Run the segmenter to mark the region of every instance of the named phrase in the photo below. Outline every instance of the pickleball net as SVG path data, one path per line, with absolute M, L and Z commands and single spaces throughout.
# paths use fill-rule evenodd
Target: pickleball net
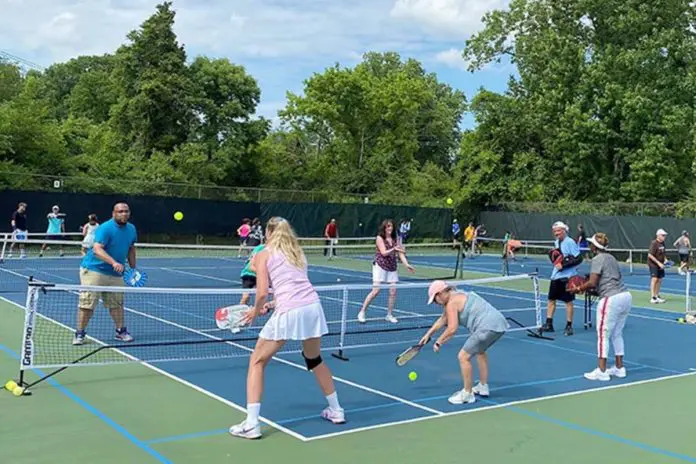
M 238 304 L 244 290 L 228 288 L 215 289 L 103 287 L 38 283 L 28 284 L 20 362 L 20 384 L 32 386 L 70 367 L 108 365 L 138 362 L 154 363 L 247 357 L 252 352 L 260 331 L 270 315 L 260 316 L 252 325 L 238 333 L 218 328 L 215 319 L 216 309 Z M 322 340 L 322 350 L 346 361 L 352 349 L 392 350 L 397 353 L 410 344 L 414 344 L 442 313 L 440 305 L 427 305 L 428 281 L 385 285 L 370 306 L 364 323 L 358 321 L 357 314 L 372 285 L 329 285 L 316 287 L 326 318 L 329 332 Z M 509 321 L 510 332 L 523 331 L 535 337 L 542 324 L 542 313 L 538 279 L 535 274 L 448 282 L 459 290 L 477 292 L 503 313 Z M 79 346 L 73 344 L 81 292 L 97 292 L 101 299 L 86 329 L 86 342 Z M 116 339 L 115 323 L 103 302 L 113 302 L 115 294 L 122 297 L 125 324 L 134 340 L 126 343 Z M 24 382 L 25 370 L 38 369 L 55 369 L 31 384 Z M 301 342 L 289 340 L 278 354 L 301 354 Z M 390 296 L 395 288 L 393 314 L 397 319 L 396 323 L 386 320 Z M 460 328 L 455 338 L 467 337 L 466 329 Z
M 241 272 L 252 248 L 239 246 L 186 244 L 136 243 L 137 266 L 149 275 L 148 285 L 154 287 L 205 288 L 239 287 Z M 84 252 L 81 242 L 75 241 L 28 240 L 24 241 L 5 239 L 0 245 L 0 293 L 26 292 L 28 279 L 63 284 L 79 284 L 79 267 Z M 352 283 L 370 282 L 372 278 L 372 265 L 376 249 L 374 244 L 324 245 L 302 246 L 308 261 L 310 281 L 317 284 L 325 284 L 337 282 Z M 450 242 L 409 244 L 405 246 L 409 262 L 416 267 L 416 274 L 408 273 L 403 265 L 398 266 L 402 280 L 416 281 L 434 279 L 454 279 L 461 268 L 461 247 Z

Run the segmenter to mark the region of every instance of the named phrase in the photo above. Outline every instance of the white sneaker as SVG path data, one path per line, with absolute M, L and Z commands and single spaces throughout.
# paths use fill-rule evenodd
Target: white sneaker
M 84 345 L 86 336 L 85 332 L 81 332 L 77 331 L 74 335 L 74 337 L 72 343 L 74 345 Z
M 364 312 L 362 311 L 360 311 L 357 316 L 358 322 L 363 323 L 367 322 L 366 321 L 366 317 Z
M 603 372 L 598 368 L 594 368 L 596 369 L 592 371 L 584 374 L 584 377 L 589 380 L 608 381 L 612 378 L 610 376 L 607 371 Z
M 385 318 L 385 320 L 391 323 L 396 323 L 398 322 L 397 318 L 392 315 L 393 314 L 388 314 Z
M 346 422 L 345 417 L 345 413 L 343 409 L 339 409 L 337 410 L 330 407 L 326 407 L 321 413 L 322 418 L 331 422 L 335 424 L 342 424 Z
M 231 435 L 242 438 L 251 439 L 257 439 L 262 436 L 260 426 L 258 423 L 254 426 L 250 426 L 246 424 L 246 420 L 245 422 L 230 427 L 229 432 Z
M 480 383 L 480 382 L 475 386 L 473 387 L 472 392 L 476 395 L 478 395 L 482 397 L 487 397 L 490 395 L 489 391 L 489 387 L 486 383 L 486 385 Z
M 611 376 L 619 378 L 625 378 L 626 376 L 626 371 L 625 367 L 619 368 L 615 367 L 617 366 L 611 366 L 613 367 L 607 369 L 607 373 Z
M 473 392 L 467 392 L 463 389 L 456 392 L 451 396 L 449 397 L 448 401 L 452 404 L 457 404 L 474 403 L 476 400 L 475 396 Z
M 660 297 L 651 297 L 651 298 L 650 302 L 653 304 L 658 304 L 665 303 L 665 300 Z

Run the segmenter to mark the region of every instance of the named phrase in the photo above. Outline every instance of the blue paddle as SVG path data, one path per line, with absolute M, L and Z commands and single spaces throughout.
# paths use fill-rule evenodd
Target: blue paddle
M 148 276 L 145 272 L 137 269 L 131 268 L 127 268 L 123 274 L 123 279 L 126 285 L 133 287 L 140 287 L 144 286 L 147 282 Z

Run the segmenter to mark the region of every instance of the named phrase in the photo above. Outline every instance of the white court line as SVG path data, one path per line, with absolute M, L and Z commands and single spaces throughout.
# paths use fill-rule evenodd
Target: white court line
M 185 380 L 177 376 L 152 365 L 116 348 L 109 348 L 127 358 L 137 362 L 147 368 L 170 379 L 189 387 L 202 394 L 218 401 L 241 412 L 246 413 L 246 408 L 213 393 L 199 386 Z M 268 425 L 277 429 L 304 442 L 308 440 L 308 437 L 294 431 L 274 422 L 267 418 L 260 416 L 260 420 Z M 39 316 L 71 332 L 75 330 L 59 322 L 41 315 Z M 0 295 L 0 299 L 22 310 L 27 310 L 23 306 Z M 101 345 L 107 345 L 107 344 L 89 335 L 88 338 Z
M 465 414 L 471 414 L 479 412 L 533 403 L 560 398 L 576 396 L 597 392 L 634 386 L 668 380 L 696 375 L 696 371 L 690 372 L 620 384 L 574 391 L 559 394 L 521 400 L 498 404 L 472 409 L 466 409 L 459 411 L 448 412 L 435 416 L 426 416 L 410 419 L 398 421 L 394 421 L 337 432 L 309 437 L 306 441 L 312 441 L 329 438 L 376 429 L 418 422 L 434 419 Z
M 218 281 L 232 283 L 237 283 L 239 282 L 228 279 L 220 278 L 212 276 L 191 272 L 187 271 L 183 271 L 175 268 L 161 267 L 159 269 L 176 273 L 198 277 L 200 277 Z

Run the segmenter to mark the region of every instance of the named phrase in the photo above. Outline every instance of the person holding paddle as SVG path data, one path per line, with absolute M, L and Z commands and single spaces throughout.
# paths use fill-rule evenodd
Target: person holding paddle
M 476 394 L 483 397 L 489 397 L 488 374 L 488 361 L 486 351 L 502 337 L 507 330 L 508 325 L 504 315 L 474 291 L 458 291 L 443 280 L 436 280 L 430 286 L 428 304 L 436 303 L 443 306 L 443 313 L 421 339 L 419 343 L 420 347 L 427 344 L 431 337 L 443 327 L 448 326 L 435 342 L 432 349 L 436 352 L 440 352 L 441 346 L 453 337 L 461 325 L 465 326 L 470 334 L 458 354 L 458 358 L 463 380 L 464 388 L 454 393 L 448 400 L 452 404 L 474 403 Z M 473 387 L 473 369 L 470 359 L 476 354 L 480 379 L 477 385 Z
M 596 233 L 588 240 L 591 251 L 595 255 L 592 259 L 589 279 L 578 278 L 569 283 L 569 291 L 574 294 L 583 293 L 587 291 L 595 291 L 599 298 L 597 309 L 597 366 L 593 371 L 583 374 L 587 380 L 609 381 L 613 377 L 622 378 L 626 376 L 626 370 L 623 363 L 624 353 L 624 345 L 623 330 L 632 305 L 632 296 L 625 285 L 617 259 L 607 251 L 609 240 L 605 233 Z M 613 346 L 616 364 L 610 368 L 606 368 L 610 344 Z
M 346 422 L 344 409 L 340 406 L 331 371 L 321 357 L 321 338 L 328 333 L 328 327 L 319 295 L 310 281 L 307 272 L 307 259 L 292 227 L 286 219 L 274 216 L 268 222 L 266 228 L 267 243 L 265 248 L 255 255 L 253 264 L 256 274 L 256 297 L 254 306 L 244 314 L 241 320 L 242 325 L 251 326 L 255 318 L 272 310 L 272 314 L 259 333 L 257 342 L 250 357 L 247 378 L 247 418 L 242 422 L 230 427 L 229 432 L 232 436 L 250 439 L 260 438 L 262 434 L 259 421 L 265 369 L 269 362 L 289 339 L 302 343 L 302 354 L 307 370 L 313 373 L 329 405 L 320 413 L 320 417 L 337 425 Z M 273 290 L 273 304 L 266 303 L 271 286 Z M 293 400 L 299 398 L 293 393 Z
M 128 204 L 124 203 L 118 203 L 113 207 L 112 218 L 99 226 L 96 230 L 93 246 L 87 252 L 80 262 L 80 284 L 84 286 L 124 286 L 123 278 L 126 260 L 133 270 L 136 266 L 136 255 L 135 244 L 137 240 L 137 232 L 135 226 L 129 222 L 130 212 Z M 124 296 L 122 292 L 105 292 L 81 291 L 78 305 L 77 326 L 73 341 L 73 345 L 82 345 L 86 337 L 86 328 L 99 302 L 100 297 L 108 309 L 116 327 L 115 339 L 124 342 L 131 342 L 134 338 L 128 333 L 124 320 Z

